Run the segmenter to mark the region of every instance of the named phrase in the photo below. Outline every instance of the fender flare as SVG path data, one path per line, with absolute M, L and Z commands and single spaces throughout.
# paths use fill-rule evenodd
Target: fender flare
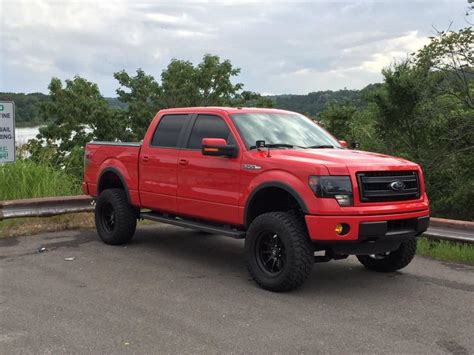
M 271 187 L 275 187 L 284 190 L 290 194 L 296 200 L 302 211 L 306 214 L 308 213 L 307 207 L 304 201 L 300 195 L 291 187 L 283 183 L 276 181 L 268 181 L 263 183 L 262 183 L 252 190 L 248 197 L 246 202 L 244 212 L 244 224 L 248 229 L 248 215 L 249 209 L 253 199 L 257 193 L 263 189 Z
M 99 175 L 97 182 L 97 195 L 99 195 L 102 190 L 102 177 L 107 173 L 112 173 L 116 175 L 119 179 L 124 187 L 125 192 L 128 203 L 131 203 L 128 187 L 122 174 L 116 169 L 111 167 L 106 167 L 108 168 L 103 169 Z

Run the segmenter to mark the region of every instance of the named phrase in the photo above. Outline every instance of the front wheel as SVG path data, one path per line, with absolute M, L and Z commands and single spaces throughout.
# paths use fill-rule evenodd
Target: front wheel
M 251 224 L 245 239 L 245 248 L 247 267 L 252 277 L 258 285 L 267 290 L 280 292 L 293 290 L 302 285 L 311 272 L 314 261 L 314 250 L 310 241 L 303 221 L 294 214 L 282 212 L 273 212 L 260 215 Z
M 129 204 L 124 190 L 120 189 L 106 189 L 99 195 L 95 209 L 95 221 L 97 232 L 104 243 L 114 245 L 118 245 L 123 244 L 131 240 L 135 233 L 137 221 L 137 214 L 135 209 Z
M 416 238 L 412 237 L 407 241 L 401 243 L 398 249 L 394 251 L 381 254 L 367 255 L 357 255 L 358 260 L 368 269 L 380 272 L 392 272 L 404 268 L 412 261 L 416 253 Z

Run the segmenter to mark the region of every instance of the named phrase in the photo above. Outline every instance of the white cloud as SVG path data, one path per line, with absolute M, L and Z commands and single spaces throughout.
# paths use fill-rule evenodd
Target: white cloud
M 369 59 L 362 62 L 360 69 L 373 73 L 379 73 L 384 68 L 398 60 L 406 58 L 408 54 L 417 51 L 430 41 L 427 37 L 418 35 L 418 31 L 413 31 L 408 34 L 385 41 L 381 43 L 379 51 L 372 53 Z
M 451 21 L 464 27 L 463 16 L 466 4 L 464 0 L 425 2 L 409 1 L 373 2 L 366 1 L 336 2 L 227 1 L 223 2 L 179 1 L 170 2 L 134 1 L 54 1 L 38 0 L 22 1 L 0 0 L 0 91 L 45 91 L 52 75 L 65 79 L 79 74 L 98 84 L 105 95 L 113 96 L 118 83 L 112 77 L 113 72 L 124 69 L 131 72 L 141 68 L 158 78 L 171 59 L 176 58 L 198 62 L 205 53 L 217 54 L 243 69 L 237 81 L 244 83 L 247 90 L 274 93 L 304 93 L 318 90 L 348 88 L 360 88 L 372 82 L 381 80 L 380 70 L 397 58 L 402 58 L 421 47 L 432 32 L 432 24 L 444 30 Z

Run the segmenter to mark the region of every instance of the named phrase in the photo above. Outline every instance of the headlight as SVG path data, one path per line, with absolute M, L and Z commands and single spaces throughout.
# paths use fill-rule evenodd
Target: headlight
M 351 181 L 349 176 L 310 176 L 308 182 L 310 187 L 314 193 L 317 197 L 328 198 L 335 198 L 340 206 L 352 206 L 352 188 Z

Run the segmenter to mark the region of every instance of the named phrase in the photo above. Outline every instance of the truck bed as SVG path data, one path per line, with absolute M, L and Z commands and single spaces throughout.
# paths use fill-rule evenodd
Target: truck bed
M 136 142 L 105 142 L 96 141 L 87 144 L 85 148 L 85 157 L 84 180 L 83 190 L 87 188 L 87 193 L 92 196 L 97 196 L 97 192 L 98 188 L 97 183 L 100 178 L 99 173 L 103 174 L 111 170 L 115 167 L 121 171 L 124 179 L 122 183 L 126 184 L 130 197 L 134 196 L 138 196 L 138 162 L 142 143 Z M 104 170 L 103 166 L 109 167 Z

